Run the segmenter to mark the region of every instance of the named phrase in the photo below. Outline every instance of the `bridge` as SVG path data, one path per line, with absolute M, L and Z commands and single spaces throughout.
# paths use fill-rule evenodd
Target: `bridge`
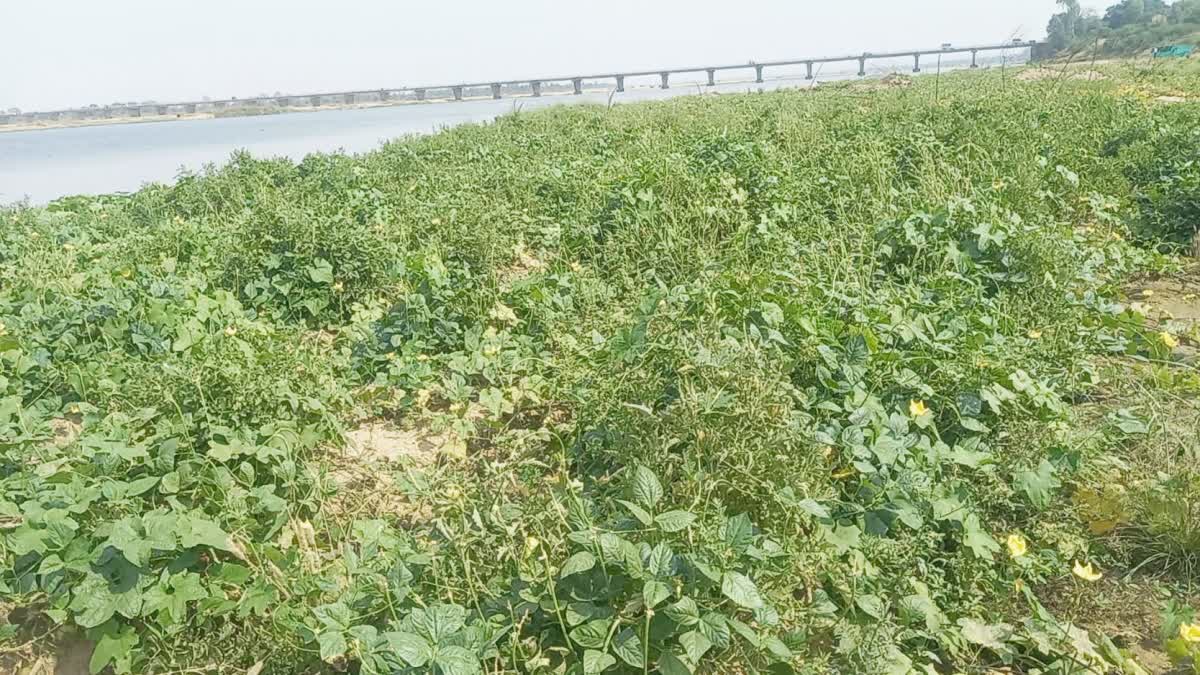
M 255 97 L 169 103 L 151 103 L 103 106 L 14 114 L 0 113 L 0 124 L 42 121 L 125 117 L 164 116 L 237 108 L 249 109 L 272 105 L 292 108 L 319 107 L 328 103 L 351 105 L 369 100 L 383 102 L 426 101 L 439 93 L 441 99 L 461 101 L 470 93 L 479 92 L 494 99 L 502 98 L 505 88 L 517 88 L 531 96 L 540 96 L 546 83 L 570 83 L 574 94 L 582 94 L 584 82 L 613 81 L 617 92 L 624 92 L 627 78 L 659 76 L 661 89 L 669 89 L 672 75 L 705 73 L 708 86 L 715 86 L 717 72 L 753 70 L 755 83 L 763 83 L 767 69 L 806 65 L 806 80 L 814 79 L 814 65 L 831 63 L 858 63 L 858 77 L 866 76 L 867 62 L 880 59 L 913 58 L 912 72 L 921 72 L 921 57 L 960 54 L 971 54 L 971 68 L 978 68 L 978 54 L 985 52 L 1029 48 L 1031 61 L 1037 57 L 1041 42 L 1015 40 L 1005 43 L 962 46 L 944 45 L 938 48 L 852 54 L 733 64 L 647 70 L 470 82 L 451 84 L 266 97 Z

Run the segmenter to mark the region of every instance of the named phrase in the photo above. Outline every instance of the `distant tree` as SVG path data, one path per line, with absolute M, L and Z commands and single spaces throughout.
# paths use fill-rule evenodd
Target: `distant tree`
M 1171 6 L 1170 17 L 1174 23 L 1200 23 L 1200 0 L 1179 0 Z
M 1109 28 L 1116 29 L 1129 25 L 1140 24 L 1146 15 L 1146 0 L 1124 0 L 1108 8 L 1104 16 L 1104 22 Z
M 6 112 L 9 114 L 18 115 L 22 112 L 20 108 L 16 107 L 9 107 Z

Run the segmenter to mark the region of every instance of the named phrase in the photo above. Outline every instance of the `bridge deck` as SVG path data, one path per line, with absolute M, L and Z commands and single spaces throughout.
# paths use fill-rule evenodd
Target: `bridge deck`
M 234 98 L 204 101 L 135 104 L 94 108 L 76 108 L 53 111 L 30 113 L 25 115 L 85 114 L 108 110 L 126 110 L 159 107 L 163 108 L 217 106 L 227 106 L 233 104 L 284 99 L 305 99 L 365 95 L 464 90 L 498 86 L 528 85 L 536 83 L 627 78 L 736 70 L 842 62 L 867 61 L 877 59 L 912 57 L 917 58 L 930 55 L 960 54 L 1013 49 L 1033 49 L 1038 43 L 1032 41 L 948 47 L 935 49 L 920 49 L 874 53 L 870 52 L 837 56 L 820 56 L 759 62 L 632 71 L 599 73 L 580 75 L 535 77 L 505 80 L 492 80 L 449 84 L 385 88 L 261 97 Z

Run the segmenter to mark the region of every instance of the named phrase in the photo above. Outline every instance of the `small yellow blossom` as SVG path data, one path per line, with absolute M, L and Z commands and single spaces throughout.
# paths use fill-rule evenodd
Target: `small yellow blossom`
M 1177 339 L 1169 332 L 1164 331 L 1159 333 L 1159 337 L 1162 342 L 1167 348 L 1172 349 L 1178 347 L 1179 343 Z
M 1148 314 L 1150 308 L 1147 304 L 1137 301 L 1133 301 L 1130 305 L 1129 309 L 1135 313 L 1143 315 L 1143 316 Z
M 75 246 L 73 244 L 67 243 L 63 245 L 63 249 L 68 252 L 73 251 L 75 250 Z
M 1025 585 L 1022 579 L 1016 579 L 1013 584 L 1015 592 L 1020 593 L 1024 591 Z
M 917 418 L 930 414 L 930 412 L 923 400 L 911 400 L 909 406 L 909 411 L 912 417 Z
M 1185 623 L 1180 625 L 1179 633 L 1180 637 L 1186 642 L 1193 643 L 1200 643 L 1200 623 Z
M 333 286 L 333 290 L 338 293 L 341 293 L 344 289 L 344 283 L 341 281 L 337 281 Z
M 224 333 L 227 337 L 232 337 L 237 334 L 237 330 L 236 326 L 230 325 L 225 328 Z
M 1078 577 L 1089 582 L 1093 582 L 1102 578 L 1103 574 L 1095 569 L 1091 563 L 1084 565 L 1078 561 L 1076 561 L 1073 568 L 1073 573 Z
M 4 323 L 0 321 L 0 336 L 2 336 L 6 334 L 7 333 L 7 329 Z
M 1146 289 L 1141 292 L 1141 297 L 1147 298 L 1155 296 L 1155 291 L 1152 289 Z
M 1036 340 L 1041 338 L 1043 334 L 1041 330 L 1030 330 L 1027 334 L 1030 339 Z
M 1026 555 L 1028 551 L 1028 544 L 1025 538 L 1019 534 L 1014 533 L 1009 535 L 1007 539 L 1007 546 L 1010 556 L 1015 559 Z
M 540 542 L 536 537 L 530 536 L 525 539 L 525 545 L 527 550 L 532 550 L 537 548 Z

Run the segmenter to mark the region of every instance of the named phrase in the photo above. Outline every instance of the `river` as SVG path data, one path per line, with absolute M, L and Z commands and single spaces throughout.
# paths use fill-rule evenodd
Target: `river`
M 378 147 L 382 142 L 406 135 L 428 133 L 463 123 L 488 121 L 517 109 L 528 110 L 559 104 L 582 103 L 624 103 L 715 91 L 729 93 L 810 86 L 801 73 L 795 72 L 758 84 L 751 82 L 719 83 L 714 87 L 701 87 L 699 82 L 675 81 L 667 91 L 650 86 L 657 77 L 627 82 L 626 93 L 588 91 L 581 95 L 552 95 L 495 100 L 487 99 L 287 113 L 273 115 L 73 127 L 0 133 L 0 204 L 23 201 L 38 205 L 66 195 L 129 192 L 149 182 L 172 182 L 180 173 L 227 161 L 233 152 L 242 148 L 255 156 L 300 159 L 311 152 L 364 152 Z M 819 73 L 818 82 L 854 77 L 853 69 Z M 950 64 L 947 71 L 963 64 Z

